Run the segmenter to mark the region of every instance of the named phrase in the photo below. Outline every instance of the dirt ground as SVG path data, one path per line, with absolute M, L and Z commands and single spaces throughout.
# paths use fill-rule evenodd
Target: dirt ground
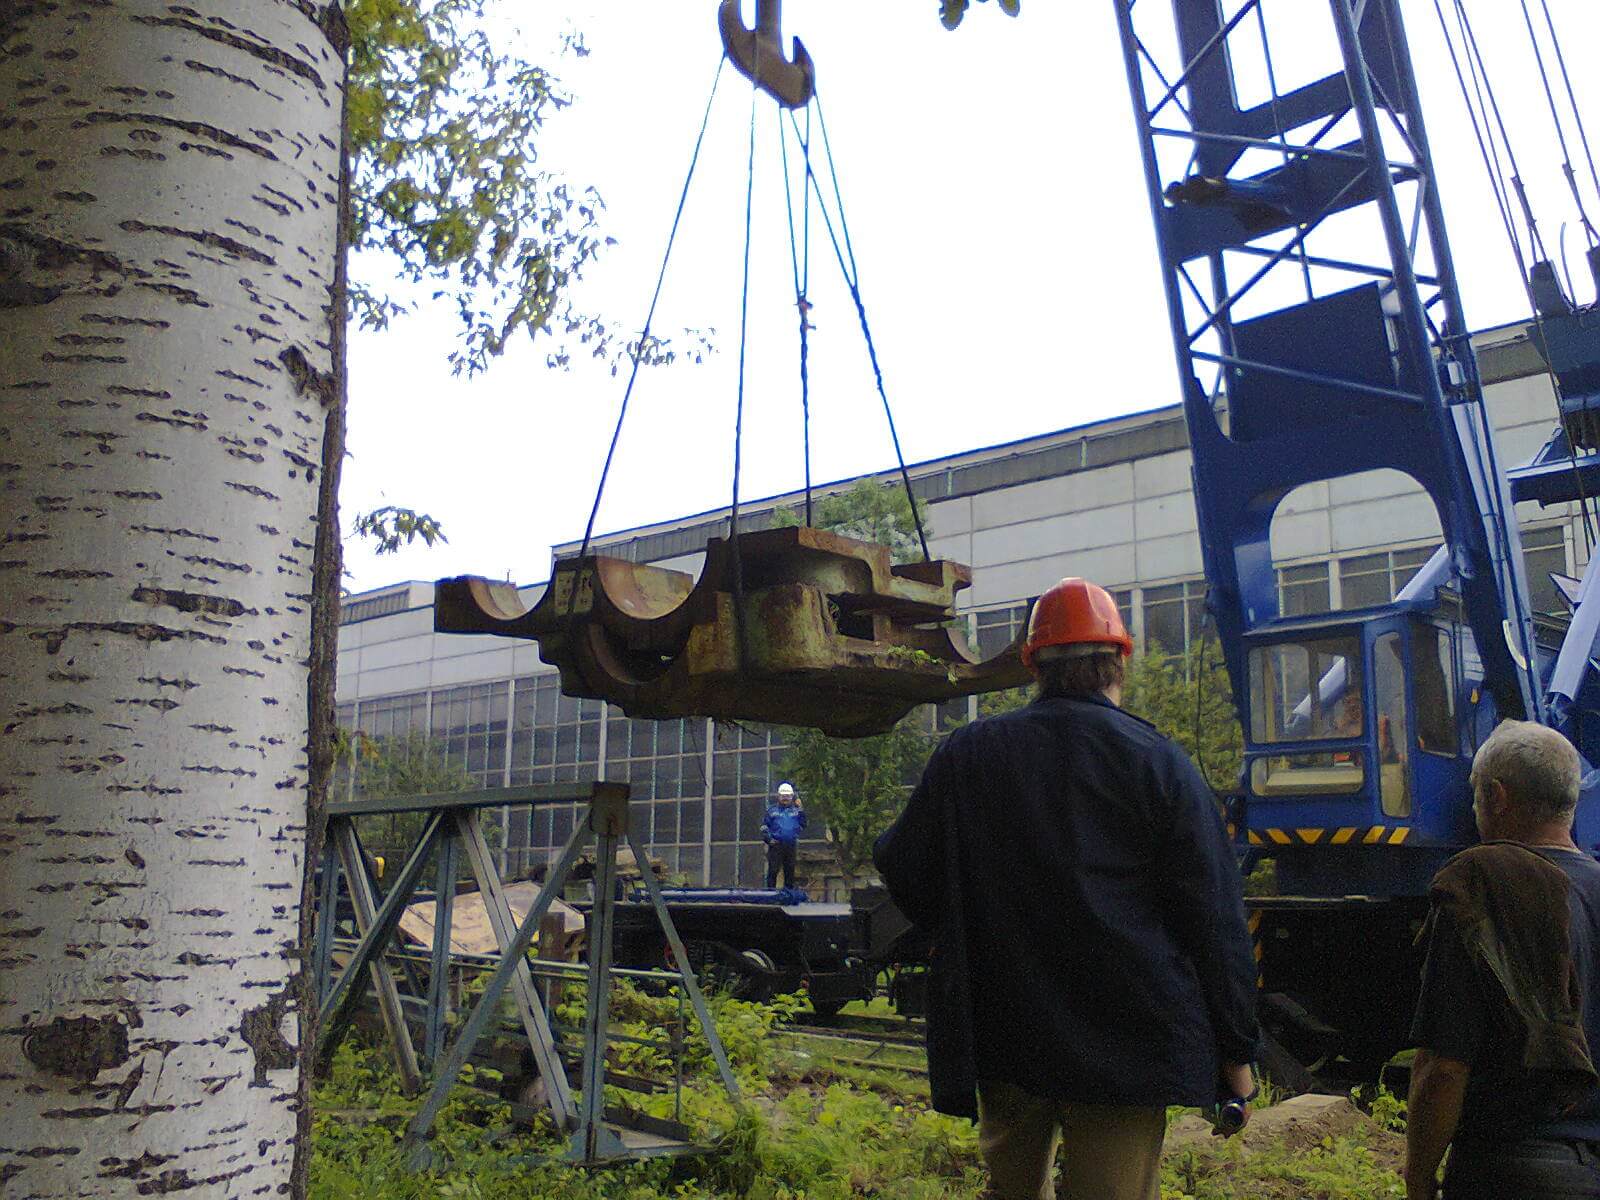
M 1281 1159 L 1325 1149 L 1343 1139 L 1359 1142 L 1371 1156 L 1373 1168 L 1399 1173 L 1404 1164 L 1405 1136 L 1384 1128 L 1345 1097 L 1308 1095 L 1294 1098 L 1254 1113 L 1236 1149 L 1213 1137 L 1209 1122 L 1198 1116 L 1185 1116 L 1169 1124 L 1164 1153 L 1169 1164 L 1176 1164 L 1185 1175 L 1218 1181 L 1231 1176 L 1241 1184 L 1248 1178 L 1248 1192 L 1239 1192 L 1261 1200 L 1304 1200 L 1303 1183 L 1251 1169 L 1265 1158 Z

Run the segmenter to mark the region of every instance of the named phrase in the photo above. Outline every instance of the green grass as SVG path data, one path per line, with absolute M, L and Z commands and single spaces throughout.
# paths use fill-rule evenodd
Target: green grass
M 925 1078 L 837 1062 L 864 1049 L 833 1050 L 819 1040 L 775 1035 L 795 1005 L 752 1005 L 717 997 L 712 1006 L 748 1102 L 736 1108 L 718 1086 L 704 1042 L 691 1042 L 684 1119 L 713 1151 L 700 1157 L 586 1171 L 552 1161 L 565 1147 L 543 1121 L 532 1129 L 511 1126 L 509 1107 L 470 1087 L 459 1088 L 440 1116 L 434 1137 L 435 1167 L 417 1174 L 408 1170 L 400 1152 L 400 1134 L 419 1101 L 401 1095 L 382 1051 L 348 1042 L 336 1052 L 330 1076 L 316 1091 L 311 1194 L 313 1200 L 527 1200 L 894 1200 L 976 1200 L 985 1184 L 973 1125 L 931 1112 Z M 1381 1093 L 1372 1106 L 1374 1117 L 1347 1134 L 1301 1145 L 1209 1142 L 1168 1155 L 1163 1171 L 1162 1200 L 1373 1200 L 1404 1195 L 1394 1169 L 1400 1105 Z M 643 1032 L 676 1004 L 624 989 L 613 1004 L 619 1030 Z M 623 1070 L 640 1071 L 663 1065 L 647 1048 L 629 1048 Z M 569 992 L 559 1017 L 570 1021 L 581 1008 L 581 991 Z M 644 1110 L 669 1115 L 671 1096 L 645 1097 Z M 463 1082 L 480 1087 L 498 1082 L 493 1072 L 481 1072 Z

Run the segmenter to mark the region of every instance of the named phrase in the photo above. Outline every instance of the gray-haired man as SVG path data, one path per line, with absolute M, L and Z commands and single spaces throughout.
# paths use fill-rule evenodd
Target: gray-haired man
M 1499 726 L 1476 754 L 1471 776 L 1476 823 L 1484 843 L 1452 858 L 1433 881 L 1422 991 L 1412 1033 L 1418 1049 L 1409 1096 L 1407 1200 L 1431 1200 L 1438 1195 L 1437 1169 L 1448 1145 L 1452 1150 L 1443 1186 L 1446 1200 L 1547 1200 L 1600 1196 L 1600 1095 L 1589 1047 L 1600 1047 L 1600 866 L 1572 842 L 1571 831 L 1580 789 L 1580 756 L 1564 736 L 1537 724 L 1509 721 Z

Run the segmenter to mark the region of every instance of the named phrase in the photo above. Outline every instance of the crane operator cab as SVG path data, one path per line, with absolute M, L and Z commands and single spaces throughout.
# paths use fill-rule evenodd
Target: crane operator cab
M 1365 859 L 1370 866 L 1356 869 L 1364 890 L 1378 895 L 1411 890 L 1415 875 L 1473 839 L 1469 779 L 1482 673 L 1471 632 L 1444 602 L 1427 609 L 1389 609 L 1339 619 L 1277 620 L 1245 636 L 1247 698 L 1244 777 L 1246 841 L 1279 853 L 1279 880 L 1301 894 L 1326 894 L 1315 879 L 1336 847 L 1338 894 L 1351 894 L 1351 863 Z M 1370 848 L 1424 850 L 1425 864 L 1416 853 L 1375 855 Z M 1302 856 L 1293 849 L 1313 846 L 1319 852 Z

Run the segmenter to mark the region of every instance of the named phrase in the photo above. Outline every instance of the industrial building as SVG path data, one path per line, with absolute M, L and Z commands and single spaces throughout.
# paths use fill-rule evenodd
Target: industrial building
M 759 823 L 785 751 L 779 732 L 696 720 L 635 721 L 600 702 L 567 698 L 531 643 L 432 633 L 432 584 L 409 581 L 347 597 L 341 618 L 337 699 L 340 723 L 378 738 L 421 732 L 484 787 L 605 778 L 631 781 L 639 830 L 669 870 L 695 883 L 760 885 L 765 870 Z M 995 654 L 1017 635 L 1032 598 L 1063 575 L 1084 575 L 1111 588 L 1141 649 L 1181 650 L 1201 634 L 1204 588 L 1184 418 L 1175 405 L 912 465 L 913 488 L 927 506 L 932 554 L 972 565 L 975 580 L 960 600 L 981 653 Z M 1313 613 L 1388 601 L 1438 546 L 1441 528 L 1430 499 L 1398 472 L 1378 472 L 1304 487 L 1285 499 L 1274 521 L 1272 545 L 1284 613 Z M 1475 339 L 1503 465 L 1523 463 L 1544 444 L 1557 415 L 1551 381 L 1525 327 L 1486 331 Z M 1523 505 L 1518 514 L 1535 608 L 1552 612 L 1562 603 L 1551 575 L 1578 575 L 1589 559 L 1589 537 L 1575 505 Z M 725 509 L 598 536 L 595 551 L 694 573 L 707 539 L 727 532 Z M 544 863 L 570 832 L 575 812 L 568 806 L 506 812 L 501 821 L 504 868 L 518 874 Z M 799 504 L 798 494 L 741 504 L 742 528 L 763 528 L 774 508 Z M 571 543 L 553 548 L 556 556 L 578 551 Z M 542 584 L 524 592 L 531 604 Z

